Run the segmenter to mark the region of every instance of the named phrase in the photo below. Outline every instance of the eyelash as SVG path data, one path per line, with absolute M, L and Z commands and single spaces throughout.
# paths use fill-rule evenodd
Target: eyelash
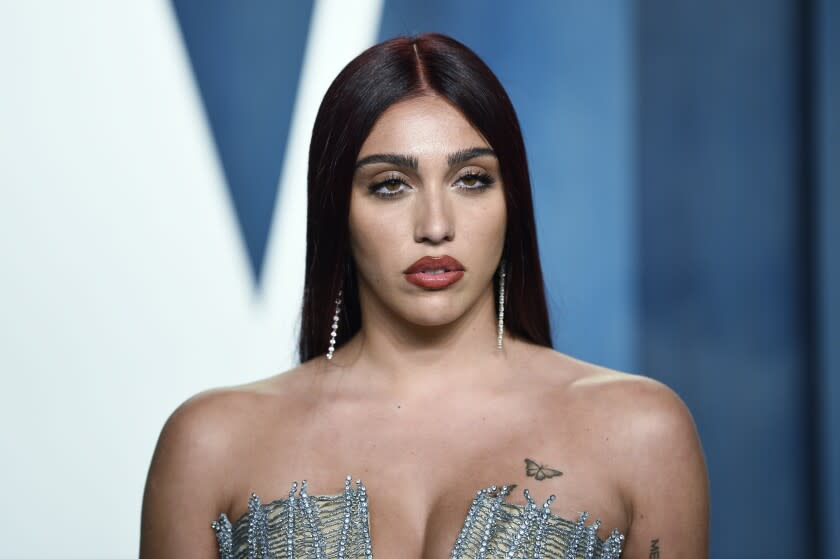
M 401 184 L 406 184 L 406 181 L 402 179 L 399 175 L 390 175 L 385 180 L 369 185 L 369 192 L 373 195 L 382 198 L 390 198 L 399 196 L 403 194 L 406 190 L 400 190 L 389 193 L 383 192 L 378 192 L 379 189 L 385 186 Z M 467 187 L 459 187 L 459 189 L 471 192 L 483 191 L 495 182 L 493 178 L 483 172 L 468 171 L 459 176 L 456 182 L 468 179 L 476 179 L 482 182 L 481 186 Z

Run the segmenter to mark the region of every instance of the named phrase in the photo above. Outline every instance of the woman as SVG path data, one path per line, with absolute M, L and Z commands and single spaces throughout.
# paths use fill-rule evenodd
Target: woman
M 306 273 L 298 368 L 253 384 L 204 392 L 181 404 L 164 426 L 152 461 L 143 506 L 141 557 L 419 557 L 600 557 L 609 558 L 706 557 L 708 522 L 707 478 L 700 444 L 689 412 L 674 393 L 658 382 L 576 360 L 552 350 L 524 147 L 515 111 L 497 78 L 473 52 L 447 36 L 428 34 L 413 38 L 396 38 L 372 47 L 352 61 L 333 82 L 319 109 L 310 146 Z

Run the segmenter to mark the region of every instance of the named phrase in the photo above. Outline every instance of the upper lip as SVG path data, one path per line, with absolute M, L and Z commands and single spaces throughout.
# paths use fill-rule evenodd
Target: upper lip
M 425 256 L 416 261 L 403 272 L 405 274 L 411 274 L 428 271 L 442 269 L 447 272 L 452 271 L 464 270 L 463 265 L 456 259 L 448 255 L 436 256 L 438 257 Z

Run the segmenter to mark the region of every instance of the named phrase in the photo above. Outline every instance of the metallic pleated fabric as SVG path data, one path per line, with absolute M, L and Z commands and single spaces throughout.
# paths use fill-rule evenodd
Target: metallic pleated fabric
M 306 480 L 302 482 L 299 494 L 295 481 L 287 497 L 263 505 L 257 495 L 252 493 L 248 505 L 248 512 L 232 524 L 224 512 L 210 524 L 216 533 L 220 559 L 372 559 L 367 491 L 360 479 L 353 485 L 348 475 L 343 493 L 331 496 L 309 496 Z M 541 506 L 537 505 L 525 488 L 526 505 L 504 502 L 512 488 L 492 486 L 477 492 L 451 551 L 449 559 L 616 559 L 620 557 L 624 536 L 615 528 L 604 542 L 595 534 L 601 522 L 597 520 L 587 525 L 588 513 L 582 513 L 576 522 L 564 519 L 550 511 L 553 495 Z

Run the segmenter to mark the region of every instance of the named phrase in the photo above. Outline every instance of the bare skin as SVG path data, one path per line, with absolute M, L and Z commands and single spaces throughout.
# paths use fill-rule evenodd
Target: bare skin
M 333 361 L 318 357 L 290 371 L 253 384 L 213 390 L 192 397 L 173 413 L 162 431 L 148 477 L 143 507 L 141 558 L 217 557 L 215 537 L 208 523 L 223 511 L 234 521 L 247 512 L 247 497 L 254 491 L 266 502 L 287 495 L 291 481 L 308 479 L 311 494 L 338 494 L 347 474 L 365 481 L 370 499 L 370 523 L 374 557 L 447 558 L 476 490 L 494 484 L 518 484 L 508 501 L 523 504 L 522 488 L 527 487 L 538 502 L 556 493 L 553 512 L 572 520 L 584 509 L 603 521 L 599 537 L 616 527 L 627 536 L 622 558 L 650 558 L 653 539 L 662 557 L 707 557 L 708 485 L 701 447 L 690 414 L 676 395 L 664 385 L 644 377 L 612 371 L 518 339 L 506 331 L 503 351 L 497 351 L 492 279 L 501 256 L 505 227 L 503 188 L 497 159 L 488 153 L 451 165 L 452 154 L 490 146 L 453 107 L 437 97 L 422 97 L 391 106 L 376 123 L 356 160 L 379 154 L 401 154 L 416 158 L 416 167 L 379 162 L 359 166 L 354 178 L 350 218 L 351 245 L 359 272 L 363 330 L 336 351 Z M 423 255 L 452 255 L 465 265 L 464 278 L 446 289 L 432 292 L 406 282 L 401 271 Z M 488 188 L 477 189 L 477 174 L 491 178 Z M 398 192 L 392 199 L 375 193 Z

